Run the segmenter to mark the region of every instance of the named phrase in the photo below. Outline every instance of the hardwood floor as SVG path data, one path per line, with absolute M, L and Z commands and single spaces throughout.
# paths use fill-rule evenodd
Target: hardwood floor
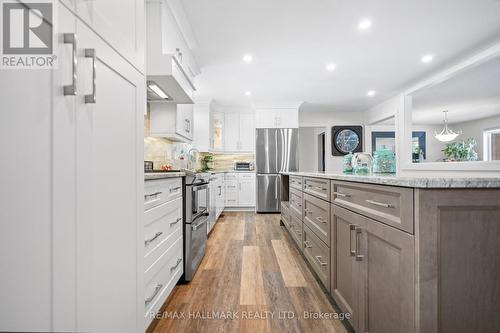
M 162 318 L 158 322 L 154 330 L 155 333 L 178 332 L 327 332 L 343 333 L 347 331 L 338 319 L 307 319 L 303 317 L 304 311 L 314 313 L 335 313 L 333 308 L 296 248 L 286 230 L 279 225 L 279 214 L 266 215 L 251 213 L 226 213 L 216 225 L 208 241 L 207 252 L 201 265 L 191 283 L 178 285 L 163 310 Z

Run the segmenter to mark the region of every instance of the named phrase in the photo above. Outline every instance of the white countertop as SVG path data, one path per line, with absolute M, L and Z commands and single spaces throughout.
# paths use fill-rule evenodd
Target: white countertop
M 392 174 L 377 174 L 363 175 L 343 174 L 323 172 L 282 172 L 282 174 L 310 177 L 323 178 L 337 180 L 386 185 L 416 188 L 500 188 L 500 178 L 495 178 L 491 177 L 485 178 L 473 177 L 456 177 L 452 178 L 442 177 L 403 177 Z
M 185 173 L 180 171 L 179 172 L 175 171 L 177 172 L 159 172 L 145 173 L 144 175 L 144 179 L 147 180 L 163 179 L 170 178 L 184 177 L 186 175 Z

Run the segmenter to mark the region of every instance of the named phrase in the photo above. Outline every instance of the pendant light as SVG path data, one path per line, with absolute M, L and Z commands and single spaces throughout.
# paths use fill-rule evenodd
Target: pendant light
M 461 133 L 462 132 L 455 132 L 448 127 L 448 120 L 447 113 L 448 115 L 448 110 L 444 110 L 446 111 L 443 111 L 444 115 L 444 126 L 443 130 L 439 133 L 435 132 L 435 135 L 434 135 L 436 139 L 442 142 L 449 142 L 453 140 L 458 137 Z

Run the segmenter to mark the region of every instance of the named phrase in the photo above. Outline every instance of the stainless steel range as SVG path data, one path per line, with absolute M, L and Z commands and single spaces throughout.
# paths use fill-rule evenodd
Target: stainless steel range
M 194 173 L 186 171 L 184 198 L 184 249 L 185 281 L 191 281 L 203 258 L 206 250 L 207 238 L 207 223 L 209 219 L 209 207 L 210 203 L 209 194 L 209 184 L 210 174 L 206 173 Z

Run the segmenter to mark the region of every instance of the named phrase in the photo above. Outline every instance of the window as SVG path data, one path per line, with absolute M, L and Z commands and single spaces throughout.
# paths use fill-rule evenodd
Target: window
M 484 146 L 484 159 L 488 161 L 495 160 L 500 160 L 500 127 L 483 131 L 484 141 L 485 145 Z

